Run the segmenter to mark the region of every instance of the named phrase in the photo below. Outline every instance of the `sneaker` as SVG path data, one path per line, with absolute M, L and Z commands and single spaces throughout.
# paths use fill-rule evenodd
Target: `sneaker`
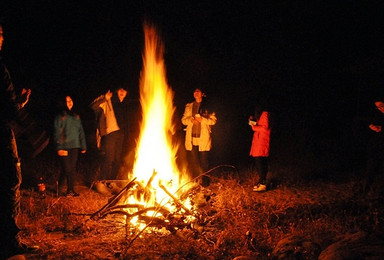
M 66 197 L 77 197 L 81 195 L 73 191 L 69 191 L 66 193 Z
M 258 192 L 266 191 L 267 189 L 266 185 L 262 184 L 257 184 L 257 185 L 253 187 L 253 191 Z

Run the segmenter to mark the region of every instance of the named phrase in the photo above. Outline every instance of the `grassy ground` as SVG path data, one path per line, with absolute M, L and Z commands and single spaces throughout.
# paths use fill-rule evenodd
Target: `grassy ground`
M 90 218 L 93 214 L 105 206 L 114 195 L 110 193 L 98 193 L 89 181 L 80 180 L 76 187 L 81 196 L 73 198 L 58 196 L 53 181 L 45 198 L 41 198 L 33 186 L 22 188 L 22 213 L 18 221 L 22 229 L 21 238 L 27 245 L 38 245 L 40 249 L 36 253 L 28 255 L 27 259 L 229 259 L 242 256 L 252 259 L 317 259 L 321 251 L 344 235 L 364 230 L 381 232 L 384 213 L 382 203 L 372 194 L 364 198 L 354 197 L 355 178 L 349 178 L 342 181 L 331 181 L 317 180 L 297 182 L 282 181 L 276 179 L 271 190 L 261 193 L 252 192 L 252 187 L 257 179 L 246 168 L 238 171 L 230 167 L 220 167 L 211 173 L 211 185 L 207 187 L 197 185 L 190 189 L 186 196 L 192 199 L 195 219 L 177 230 L 169 228 L 168 224 L 138 229 L 126 225 L 121 214 L 109 214 L 101 218 Z M 45 171 L 57 172 L 56 165 L 45 166 Z M 86 177 L 86 172 L 79 171 Z

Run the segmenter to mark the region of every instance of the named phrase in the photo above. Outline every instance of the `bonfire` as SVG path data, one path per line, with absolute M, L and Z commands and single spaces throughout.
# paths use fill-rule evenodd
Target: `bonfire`
M 163 56 L 164 47 L 153 25 L 144 24 L 145 42 L 143 57 L 143 67 L 140 82 L 140 101 L 143 113 L 134 167 L 131 173 L 127 173 L 127 179 L 131 178 L 130 182 L 100 210 L 93 214 L 92 218 L 100 218 L 110 214 L 124 214 L 127 227 L 131 226 L 135 229 L 139 227 L 144 231 L 149 226 L 174 232 L 181 228 L 190 227 L 192 222 L 197 219 L 193 212 L 188 194 L 188 191 L 192 184 L 187 174 L 183 174 L 176 164 L 176 154 L 178 146 L 172 143 L 172 135 L 174 131 L 174 124 L 172 120 L 175 109 L 173 102 L 174 93 L 167 83 L 165 66 Z

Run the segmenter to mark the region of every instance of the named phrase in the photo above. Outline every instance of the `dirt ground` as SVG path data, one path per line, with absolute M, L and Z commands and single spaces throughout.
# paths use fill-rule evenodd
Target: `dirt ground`
M 42 198 L 33 190 L 23 190 L 22 211 L 19 221 L 22 228 L 21 239 L 25 244 L 39 248 L 36 252 L 26 255 L 26 259 L 233 259 L 240 256 L 244 259 L 283 259 L 281 249 L 275 248 L 281 240 L 292 235 L 305 237 L 311 241 L 311 246 L 293 249 L 291 254 L 302 257 L 290 259 L 317 259 L 320 252 L 342 235 L 365 227 L 375 229 L 383 219 L 383 207 L 372 197 L 367 204 L 366 198 L 353 198 L 354 183 L 327 183 L 323 182 L 288 187 L 281 185 L 266 192 L 258 193 L 252 191 L 252 185 L 232 179 L 217 178 L 212 181 L 210 186 L 206 187 L 197 186 L 191 190 L 190 195 L 194 202 L 194 213 L 198 218 L 181 228 L 171 229 L 167 226 L 161 228 L 157 227 L 135 228 L 125 224 L 124 217 L 120 214 L 110 214 L 100 218 L 93 218 L 97 212 L 108 204 L 115 195 L 82 185 L 76 187 L 81 196 L 70 198 L 57 195 L 54 189 L 49 190 L 46 197 Z

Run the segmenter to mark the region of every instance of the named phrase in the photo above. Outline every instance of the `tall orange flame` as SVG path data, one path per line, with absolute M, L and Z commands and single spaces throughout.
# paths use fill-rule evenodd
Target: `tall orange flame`
M 156 191 L 155 201 L 161 200 L 167 196 L 162 189 L 157 186 L 161 183 L 162 187 L 173 193 L 177 190 L 182 181 L 181 174 L 176 164 L 176 155 L 177 147 L 172 144 L 172 134 L 174 131 L 174 125 L 172 120 L 175 109 L 173 102 L 174 93 L 168 85 L 166 78 L 166 71 L 163 56 L 164 47 L 158 36 L 154 27 L 148 24 L 144 24 L 145 42 L 143 60 L 143 67 L 140 80 L 140 100 L 143 114 L 140 132 L 136 154 L 136 160 L 133 169 L 133 174 L 138 180 L 143 182 L 143 184 L 151 180 L 151 185 Z

